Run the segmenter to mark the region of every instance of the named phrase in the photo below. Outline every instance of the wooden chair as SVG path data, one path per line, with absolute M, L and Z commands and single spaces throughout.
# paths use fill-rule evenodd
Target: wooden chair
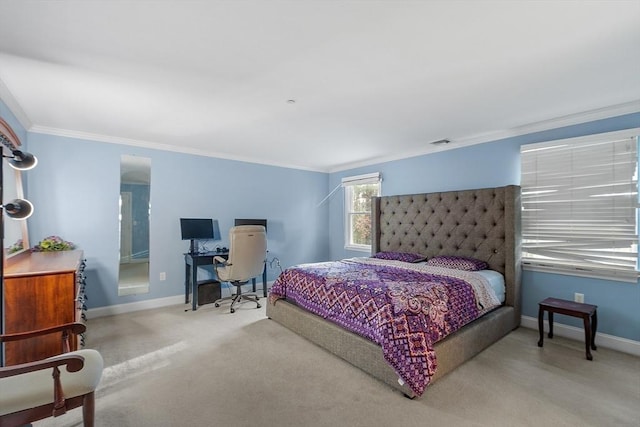
M 0 427 L 13 427 L 50 417 L 56 417 L 75 407 L 82 407 L 84 425 L 90 427 L 94 426 L 95 412 L 95 403 L 94 392 L 101 378 L 104 362 L 99 352 L 91 349 L 85 349 L 69 352 L 69 333 L 80 334 L 86 330 L 85 324 L 77 323 L 70 323 L 64 325 L 28 332 L 0 335 L 0 342 L 9 342 L 54 333 L 62 333 L 63 340 L 62 344 L 63 354 L 38 361 L 4 367 L 0 367 Z M 61 371 L 60 366 L 67 367 Z

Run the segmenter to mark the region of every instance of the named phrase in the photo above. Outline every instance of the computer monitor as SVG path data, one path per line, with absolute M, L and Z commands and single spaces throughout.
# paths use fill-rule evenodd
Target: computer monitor
M 181 232 L 182 240 L 205 239 L 213 239 L 214 237 L 213 219 L 185 218 L 180 218 Z
M 267 228 L 267 220 L 265 219 L 240 219 L 236 218 L 234 222 L 235 227 L 236 226 L 247 225 L 261 225 L 265 227 L 265 232 Z

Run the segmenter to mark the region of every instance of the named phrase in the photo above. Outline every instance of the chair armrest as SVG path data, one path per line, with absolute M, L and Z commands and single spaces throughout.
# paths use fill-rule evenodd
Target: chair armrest
M 213 259 L 215 264 L 219 264 L 228 265 L 230 264 L 227 264 L 228 260 L 220 256 L 214 256 L 214 258 Z
M 21 340 L 54 333 L 62 332 L 62 336 L 61 349 L 64 354 L 71 350 L 69 337 L 70 333 L 78 335 L 83 334 L 86 330 L 86 326 L 82 323 L 74 322 L 36 330 L 0 335 L 0 343 L 5 342 L 17 341 Z
M 45 380 L 48 376 L 44 370 L 52 370 L 51 378 L 49 383 L 53 393 L 53 406 L 51 414 L 55 417 L 67 412 L 65 393 L 61 379 L 60 366 L 66 366 L 66 370 L 70 373 L 76 373 L 82 370 L 85 365 L 85 358 L 81 355 L 77 353 L 71 353 L 32 362 L 0 368 L 0 380 L 4 379 L 3 382 L 12 381 L 18 386 L 17 390 L 21 390 L 23 386 L 32 388 L 36 394 L 42 393 L 48 388 Z M 23 380 L 19 376 L 23 374 L 26 374 Z M 75 389 L 72 385 L 71 390 Z M 15 376 L 16 378 L 8 379 Z
M 86 325 L 78 322 L 72 322 L 74 323 L 69 323 L 41 329 L 37 330 L 16 333 L 4 334 L 0 335 L 0 342 L 8 342 L 21 340 L 43 335 L 54 333 L 67 331 L 77 335 L 84 333 L 86 330 Z
M 4 378 L 13 376 L 45 369 L 53 368 L 60 366 L 67 365 L 67 372 L 76 372 L 81 370 L 84 365 L 84 357 L 77 355 L 63 355 L 59 356 L 54 356 L 53 358 L 45 359 L 38 361 L 4 367 L 0 367 L 0 378 Z

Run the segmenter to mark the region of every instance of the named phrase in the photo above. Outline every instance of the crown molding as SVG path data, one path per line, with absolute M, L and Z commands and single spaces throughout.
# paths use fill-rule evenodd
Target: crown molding
M 463 143 L 472 144 L 492 141 L 545 131 L 589 122 L 634 113 L 640 112 L 640 100 L 635 100 L 630 102 L 569 115 L 515 127 L 511 129 L 465 138 L 458 139 Z
M 304 167 L 298 165 L 275 162 L 265 162 L 264 159 L 182 147 L 146 141 L 115 137 L 105 135 L 33 125 L 4 83 L 0 79 L 0 97 L 6 104 L 23 126 L 29 132 L 124 145 L 224 159 L 314 172 L 333 173 L 344 171 L 356 168 L 425 155 L 508 138 L 609 118 L 634 113 L 640 112 L 640 100 L 635 100 L 630 102 L 569 115 L 502 130 L 453 139 L 451 144 L 430 145 L 420 149 L 391 156 L 383 156 L 352 163 L 347 163 L 334 168 L 323 169 Z
M 416 151 L 400 153 L 393 156 L 383 156 L 366 160 L 359 162 L 349 163 L 327 171 L 333 173 L 366 166 L 425 155 L 464 147 L 489 142 L 565 127 L 618 116 L 640 112 L 640 100 L 635 100 L 630 102 L 569 115 L 502 130 L 459 138 L 452 138 L 450 144 L 430 145 Z
M 276 162 L 270 162 L 260 158 L 245 156 L 231 155 L 227 153 L 221 153 L 212 151 L 181 147 L 172 145 L 141 140 L 116 137 L 79 131 L 74 131 L 35 125 L 30 128 L 28 132 L 57 136 L 100 142 L 124 145 L 158 150 L 216 158 L 285 168 L 318 172 L 328 173 L 328 170 L 323 170 Z
M 24 129 L 28 130 L 32 127 L 32 123 L 22 108 L 13 95 L 4 82 L 0 78 L 0 98 L 6 105 L 20 123 Z

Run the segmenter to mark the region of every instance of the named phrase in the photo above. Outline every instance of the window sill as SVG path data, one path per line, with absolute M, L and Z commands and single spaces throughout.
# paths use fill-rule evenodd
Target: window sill
M 522 266 L 523 270 L 530 271 L 544 272 L 548 273 L 600 279 L 638 284 L 639 272 L 601 269 L 591 269 L 572 266 L 553 265 L 534 263 L 527 261 L 523 261 Z
M 370 246 L 358 245 L 345 245 L 344 248 L 346 250 L 371 253 L 371 248 Z

